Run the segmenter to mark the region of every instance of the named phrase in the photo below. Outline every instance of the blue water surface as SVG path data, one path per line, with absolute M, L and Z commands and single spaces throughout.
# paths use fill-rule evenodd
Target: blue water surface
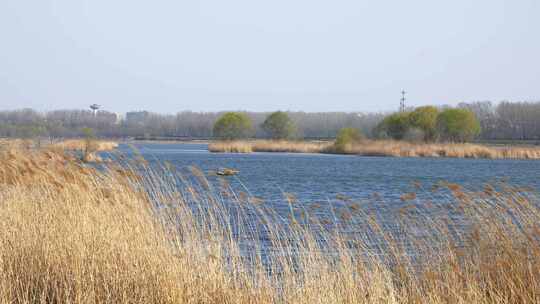
M 168 162 L 180 169 L 195 165 L 207 174 L 224 167 L 237 169 L 241 172 L 230 180 L 252 195 L 270 201 L 282 201 L 284 192 L 294 194 L 299 201 L 307 203 L 331 200 L 343 196 L 358 200 L 367 199 L 375 195 L 389 202 L 398 201 L 402 194 L 414 190 L 420 192 L 429 190 L 433 185 L 441 181 L 459 184 L 469 189 L 479 189 L 487 183 L 492 183 L 503 180 L 515 186 L 527 186 L 540 191 L 540 160 L 503 160 L 440 158 L 413 158 L 367 157 L 344 155 L 290 153 L 257 153 L 245 154 L 223 153 L 209 153 L 206 144 L 179 144 L 138 143 L 131 145 L 120 145 L 120 152 L 129 153 L 133 145 L 149 162 Z

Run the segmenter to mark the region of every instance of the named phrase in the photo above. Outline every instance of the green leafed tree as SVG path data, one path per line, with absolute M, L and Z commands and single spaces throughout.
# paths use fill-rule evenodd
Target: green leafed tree
M 389 137 L 393 139 L 400 140 L 404 138 L 410 128 L 409 119 L 409 113 L 407 112 L 403 113 L 395 113 L 388 116 L 383 119 L 383 120 L 377 127 L 376 133 L 378 133 L 379 137 Z
M 439 114 L 437 120 L 437 128 L 442 140 L 457 142 L 464 142 L 469 141 L 479 134 L 481 130 L 480 125 L 474 113 L 467 109 L 446 109 Z
M 336 151 L 341 152 L 345 152 L 347 148 L 347 146 L 357 143 L 361 142 L 364 138 L 363 134 L 357 129 L 355 128 L 343 128 L 338 132 L 334 145 Z
M 228 112 L 221 116 L 215 123 L 213 129 L 213 136 L 220 139 L 229 140 L 247 138 L 253 135 L 253 128 L 252 123 L 250 119 L 245 113 L 235 112 Z
M 266 118 L 261 127 L 271 138 L 276 139 L 286 139 L 293 138 L 296 134 L 297 129 L 295 124 L 290 118 L 286 112 L 278 111 L 271 114 Z
M 436 107 L 432 106 L 422 106 L 424 107 L 419 107 L 409 114 L 409 120 L 410 126 L 414 129 L 420 130 L 423 134 L 423 141 L 435 141 L 437 138 L 437 119 L 439 111 Z

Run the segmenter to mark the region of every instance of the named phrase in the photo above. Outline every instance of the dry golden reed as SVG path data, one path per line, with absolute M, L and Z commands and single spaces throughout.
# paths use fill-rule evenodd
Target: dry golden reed
M 402 207 L 408 210 L 397 224 L 401 233 L 397 235 L 385 231 L 385 225 L 355 203 L 342 202 L 344 206 L 335 212 L 335 218 L 318 218 L 289 193 L 292 223 L 288 225 L 263 204 L 255 203 L 248 192 L 238 197 L 224 181 L 221 189 L 213 189 L 212 184 L 197 185 L 192 179 L 165 168 L 161 171 L 129 162 L 121 166 L 113 163 L 104 169 L 95 169 L 60 151 L 0 151 L 0 303 L 415 303 L 538 303 L 540 299 L 540 203 L 537 194 L 513 186 L 489 187 L 490 198 L 466 193 L 471 199 L 465 203 L 450 196 L 440 203 L 448 204 L 449 214 L 427 213 L 419 216 L 411 204 Z M 348 230 L 362 224 L 356 235 L 323 228 L 347 225 Z M 263 247 L 259 234 L 265 232 L 266 244 L 272 248 L 266 257 L 261 254 Z M 255 228 L 245 219 L 257 215 L 260 222 Z M 224 202 L 221 192 L 229 193 L 230 201 Z M 452 223 L 457 213 L 465 222 Z M 374 248 L 370 243 L 375 239 L 382 241 Z M 464 224 L 459 233 L 454 224 Z M 204 178 L 194 169 L 196 179 Z
M 13 139 L 0 139 L 0 150 L 19 149 L 38 149 L 46 146 L 49 149 L 70 150 L 74 151 L 76 150 L 83 151 L 87 149 L 89 144 L 91 145 L 90 149 L 94 152 L 105 151 L 110 151 L 114 150 L 118 147 L 118 143 L 116 142 L 104 140 L 93 140 L 89 141 L 82 139 L 69 139 L 56 142 L 52 142 L 47 140 L 33 139 Z
M 256 152 L 284 152 L 317 153 L 350 154 L 365 156 L 410 157 L 425 157 L 474 158 L 497 159 L 540 159 L 540 148 L 532 147 L 521 147 L 513 146 L 503 147 L 487 146 L 475 144 L 445 143 L 415 143 L 403 141 L 381 140 L 365 140 L 359 143 L 346 145 L 343 149 L 336 149 L 332 143 L 324 142 L 269 141 L 263 140 L 257 140 L 255 141 L 234 141 L 214 142 L 209 144 L 209 151 L 214 152 L 245 153 Z
M 315 142 L 293 141 L 282 141 L 260 140 L 254 141 L 220 141 L 209 143 L 209 151 L 214 152 L 242 153 L 261 152 L 279 152 L 302 153 L 319 153 L 328 148 L 331 144 L 327 142 Z
M 83 139 L 68 139 L 70 140 L 65 140 L 54 144 L 51 146 L 67 150 L 85 150 L 88 143 Z M 91 143 L 93 151 L 110 151 L 115 149 L 118 147 L 118 143 L 111 141 L 97 140 L 93 140 Z

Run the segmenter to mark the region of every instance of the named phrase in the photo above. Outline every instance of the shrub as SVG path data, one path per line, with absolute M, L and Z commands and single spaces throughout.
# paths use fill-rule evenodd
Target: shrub
M 357 129 L 355 128 L 343 128 L 338 132 L 334 145 L 335 150 L 339 152 L 343 152 L 346 150 L 347 146 L 357 143 L 363 140 L 364 138 L 363 134 Z
M 286 139 L 294 137 L 296 132 L 296 126 L 289 117 L 287 113 L 281 111 L 277 111 L 269 115 L 261 126 L 264 131 L 273 139 Z
M 252 123 L 248 116 L 244 113 L 232 112 L 228 112 L 219 118 L 214 125 L 213 129 L 213 133 L 214 137 L 215 137 L 227 140 L 246 138 L 253 134 L 253 130 Z
M 409 113 L 395 113 L 386 117 L 377 127 L 377 132 L 379 137 L 389 137 L 394 139 L 399 140 L 403 139 L 410 127 L 409 120 Z
M 83 127 L 82 132 L 84 136 L 84 151 L 83 151 L 85 156 L 88 154 L 95 152 L 97 149 L 96 137 L 94 132 L 93 129 L 89 128 L 84 128 Z
M 467 109 L 446 109 L 437 116 L 437 128 L 440 135 L 443 140 L 458 142 L 464 142 L 472 140 L 474 137 L 480 133 L 480 125 L 474 113 Z

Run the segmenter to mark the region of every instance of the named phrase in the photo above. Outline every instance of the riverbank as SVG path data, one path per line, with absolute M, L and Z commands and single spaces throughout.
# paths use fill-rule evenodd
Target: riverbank
M 236 196 L 224 183 L 218 193 L 213 193 L 201 172 L 192 168 L 194 179 L 184 180 L 173 171 L 154 171 L 146 166 L 126 168 L 110 163 L 100 170 L 86 166 L 72 156 L 55 150 L 33 150 L 0 152 L 0 303 L 9 303 L 327 303 L 538 303 L 540 283 L 540 200 L 537 194 L 508 185 L 500 187 L 486 186 L 482 192 L 469 192 L 455 184 L 442 183 L 438 186 L 451 193 L 444 201 L 443 213 L 419 215 L 415 205 L 421 203 L 436 209 L 439 205 L 420 201 L 414 192 L 402 194 L 401 220 L 393 222 L 403 234 L 396 236 L 387 231 L 384 225 L 347 197 L 332 219 L 318 218 L 316 209 L 306 209 L 289 193 L 283 198 L 290 205 L 291 217 L 287 220 L 276 216 L 264 206 L 264 201 L 244 193 Z M 456 216 L 473 225 L 456 233 Z M 256 232 L 244 214 L 259 220 Z M 272 249 L 263 259 L 260 249 L 270 244 Z M 375 239 L 382 242 L 374 250 L 372 243 Z M 340 227 L 349 233 L 342 234 L 333 229 Z M 244 241 L 254 246 L 242 247 Z M 356 230 L 370 232 L 352 234 Z
M 232 141 L 214 142 L 209 144 L 209 151 L 219 153 L 280 152 L 303 153 L 316 153 L 347 154 L 365 156 L 408 157 L 425 157 L 474 158 L 497 159 L 540 159 L 540 148 L 531 146 L 491 146 L 475 144 L 441 143 L 413 143 L 401 141 L 379 140 L 381 141 L 366 140 L 359 143 L 347 145 L 338 150 L 331 142 L 274 141 L 260 140 L 254 141 Z

